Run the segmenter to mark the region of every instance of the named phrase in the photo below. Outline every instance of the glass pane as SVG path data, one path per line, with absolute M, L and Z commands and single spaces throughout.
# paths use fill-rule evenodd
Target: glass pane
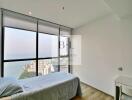
M 4 54 L 5 54 L 4 59 L 17 59 L 28 58 L 32 58 L 36 57 L 36 32 L 34 32 L 23 30 L 18 29 L 10 28 L 5 27 L 5 39 Z
M 58 36 L 54 35 L 45 34 L 43 33 L 39 33 L 39 56 L 40 58 L 49 57 L 57 57 L 58 55 Z
M 65 37 L 61 36 L 60 39 L 60 54 L 61 56 L 65 56 L 68 55 L 68 37 Z
M 5 62 L 4 65 L 4 77 L 13 77 L 17 79 L 22 79 L 30 77 L 36 76 L 36 61 L 21 61 L 17 62 Z
M 68 73 L 68 57 L 64 58 L 60 58 L 60 71 L 62 71 Z
M 58 59 L 47 59 L 43 60 L 39 60 L 38 65 L 38 71 L 39 75 L 45 75 L 53 72 L 57 72 L 58 70 Z

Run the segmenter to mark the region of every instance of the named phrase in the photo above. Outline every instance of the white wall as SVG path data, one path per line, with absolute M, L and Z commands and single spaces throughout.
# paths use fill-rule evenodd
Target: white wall
M 117 17 L 113 15 L 109 15 L 99 20 L 94 21 L 91 23 L 74 30 L 73 34 L 76 35 L 81 35 L 82 38 L 81 55 L 82 62 L 81 65 L 73 66 L 73 74 L 74 74 L 80 77 L 81 81 L 82 81 L 96 88 L 109 94 L 114 96 L 114 81 L 116 77 L 122 74 L 123 75 L 127 75 L 132 76 L 132 17 L 125 19 L 120 19 L 122 20 L 117 19 Z M 123 71 L 122 72 L 118 71 L 118 67 L 123 67 Z M 75 48 L 74 43 L 72 49 L 77 49 L 79 48 Z M 74 56 L 72 61 L 76 60 Z

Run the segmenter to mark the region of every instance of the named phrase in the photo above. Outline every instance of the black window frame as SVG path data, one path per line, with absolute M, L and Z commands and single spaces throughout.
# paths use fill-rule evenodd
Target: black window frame
M 1 77 L 4 77 L 4 63 L 9 62 L 25 61 L 37 60 L 36 61 L 36 76 L 38 76 L 38 61 L 40 60 L 51 59 L 58 58 L 58 71 L 60 71 L 60 58 L 67 57 L 68 59 L 68 73 L 71 73 L 70 57 L 70 48 L 71 42 L 69 37 L 68 39 L 68 55 L 64 56 L 61 56 L 60 53 L 60 36 L 61 38 L 60 31 L 64 30 L 60 27 L 70 28 L 68 29 L 72 30 L 71 28 L 61 25 L 47 21 L 34 17 L 19 13 L 5 9 L 1 8 Z M 24 30 L 27 31 L 36 32 L 36 57 L 34 58 L 30 58 L 14 59 L 6 59 L 5 61 L 4 56 L 4 48 L 5 42 L 4 44 L 5 38 L 4 40 L 5 36 L 5 27 L 16 29 Z M 36 26 L 37 30 L 35 31 L 26 29 L 13 27 L 7 26 L 4 25 L 3 18 L 4 17 L 3 12 L 4 10 L 18 14 L 33 18 L 35 18 L 37 21 L 36 25 L 38 26 Z M 58 36 L 58 57 L 49 57 L 39 58 L 39 46 L 38 48 L 39 42 L 39 33 L 49 34 L 50 35 L 54 35 Z M 59 26 L 59 31 L 58 35 L 56 34 L 41 32 L 39 32 L 39 21 L 42 21 L 54 24 Z M 70 34 L 71 36 L 71 32 L 70 30 Z

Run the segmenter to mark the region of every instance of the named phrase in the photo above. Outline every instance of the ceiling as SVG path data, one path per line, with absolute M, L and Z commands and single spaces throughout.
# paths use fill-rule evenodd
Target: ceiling
M 132 0 L 105 0 L 105 1 L 111 9 L 112 9 L 113 13 L 117 14 L 120 18 L 124 18 L 130 16 L 132 16 Z
M 119 17 L 121 18 L 125 16 L 131 15 L 132 11 L 132 0 L 0 0 L 0 6 L 4 8 L 12 10 L 18 12 L 26 14 L 28 14 L 29 11 L 32 12 L 32 16 L 34 16 L 42 19 L 60 24 L 71 27 L 72 28 L 76 28 L 85 24 L 100 17 L 105 16 L 109 14 L 115 14 Z

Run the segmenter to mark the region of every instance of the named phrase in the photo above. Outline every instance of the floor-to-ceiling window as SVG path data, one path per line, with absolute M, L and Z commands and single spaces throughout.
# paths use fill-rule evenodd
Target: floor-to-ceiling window
M 38 75 L 45 75 L 50 73 L 59 71 L 70 72 L 70 39 L 71 29 L 66 27 L 41 20 L 37 18 L 31 17 L 14 12 L 3 9 L 2 10 L 2 66 L 1 75 L 5 77 L 14 77 L 18 79 L 21 79 L 31 77 Z
M 33 64 L 37 65 L 35 64 L 36 52 L 36 32 L 28 31 L 20 29 L 11 28 L 7 27 L 4 27 L 4 76 L 7 77 L 9 76 L 19 78 L 25 77 L 25 73 L 27 77 L 28 76 L 35 76 L 36 74 L 36 69 L 35 71 L 36 67 L 34 66 L 32 67 L 34 67 L 32 71 L 32 73 L 27 71 L 28 66 L 29 66 Z M 25 59 L 32 59 L 30 60 L 23 60 Z

